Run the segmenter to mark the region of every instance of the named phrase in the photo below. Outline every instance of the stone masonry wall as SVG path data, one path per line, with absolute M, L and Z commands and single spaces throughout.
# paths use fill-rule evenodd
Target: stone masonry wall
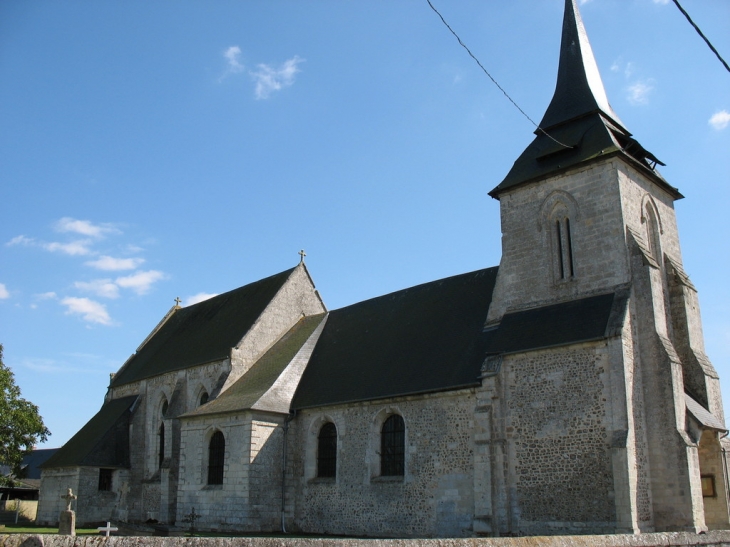
M 502 257 L 492 303 L 489 312 L 488 322 L 498 321 L 507 310 L 533 307 L 609 291 L 615 286 L 627 283 L 630 279 L 617 175 L 617 159 L 593 164 L 529 185 L 519 187 L 500 196 L 500 206 L 502 233 Z M 552 257 L 556 252 L 551 211 L 558 206 L 569 210 L 575 278 L 559 281 Z
M 180 478 L 177 505 L 177 522 L 181 523 L 186 515 L 191 513 L 193 507 L 200 518 L 196 523 L 200 529 L 225 531 L 232 530 L 271 531 L 279 529 L 282 465 L 281 427 L 282 417 L 244 412 L 238 414 L 230 414 L 189 419 L 184 422 L 181 433 Z M 208 448 L 211 436 L 216 431 L 221 431 L 225 439 L 225 459 L 223 485 L 207 485 Z
M 716 531 L 701 535 L 686 533 L 672 533 L 628 535 L 528 537 L 501 538 L 431 539 L 406 540 L 400 539 L 309 538 L 283 537 L 189 538 L 157 537 L 114 537 L 39 535 L 16 534 L 4 535 L 0 532 L 0 547 L 481 547 L 533 547 L 537 545 L 544 547 L 719 547 L 730 547 L 730 531 Z
M 447 393 L 358 403 L 302 411 L 291 424 L 289 445 L 293 447 L 292 468 L 296 505 L 293 522 L 287 524 L 288 529 L 317 534 L 360 535 L 387 537 L 470 536 L 474 510 L 473 487 L 473 422 L 475 399 L 473 389 Z M 380 429 L 384 420 L 394 413 L 401 414 L 405 423 L 405 475 L 401 477 L 381 477 L 379 471 Z M 332 421 L 337 429 L 338 457 L 336 478 L 316 478 L 316 444 L 319 430 L 326 421 Z
M 73 492 L 78 492 L 79 468 L 58 468 L 43 470 L 42 474 L 36 522 L 41 525 L 58 525 L 59 517 L 60 512 L 66 508 L 65 502 L 59 497 L 65 494 L 68 488 L 72 488 Z M 71 508 L 75 508 L 74 504 Z
M 515 529 L 527 534 L 601 531 L 615 531 L 616 519 L 607 404 L 608 396 L 608 355 L 604 344 L 585 345 L 533 352 L 505 357 L 503 367 L 506 407 L 504 427 L 511 460 L 508 471 L 516 493 Z

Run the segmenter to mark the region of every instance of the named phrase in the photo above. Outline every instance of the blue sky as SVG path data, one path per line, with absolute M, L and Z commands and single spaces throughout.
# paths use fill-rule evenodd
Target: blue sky
M 499 204 L 488 196 L 533 137 L 533 128 L 468 57 L 424 0 L 191 2 L 156 1 L 58 2 L 0 2 L 0 343 L 25 397 L 37 403 L 53 435 L 45 446 L 60 446 L 100 408 L 109 379 L 180 296 L 184 305 L 204 296 L 224 292 L 296 265 L 303 248 L 312 276 L 330 310 L 423 282 L 499 264 L 500 254 Z M 730 76 L 671 2 L 651 0 L 589 0 L 580 9 L 612 106 L 637 139 L 666 164 L 661 173 L 687 197 L 676 204 L 685 267 L 699 291 L 708 353 L 723 378 L 726 407 L 730 409 L 730 289 L 727 279 L 730 232 Z M 435 5 L 496 79 L 534 120 L 541 119 L 554 90 L 564 0 L 434 1 Z M 730 4 L 725 0 L 682 0 L 683 5 L 726 58 L 730 57 Z

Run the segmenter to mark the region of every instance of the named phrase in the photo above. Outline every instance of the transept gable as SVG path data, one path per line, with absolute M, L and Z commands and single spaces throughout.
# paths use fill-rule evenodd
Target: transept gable
M 176 370 L 228 358 L 232 347 L 237 346 L 279 291 L 296 268 L 293 268 L 193 305 L 178 309 L 153 334 L 125 364 L 112 380 L 111 388 Z

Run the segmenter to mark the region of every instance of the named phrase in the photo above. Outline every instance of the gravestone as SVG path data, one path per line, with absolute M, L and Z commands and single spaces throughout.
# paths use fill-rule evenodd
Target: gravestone
M 59 535 L 67 535 L 74 536 L 76 535 L 75 528 L 75 513 L 71 508 L 72 501 L 78 498 L 73 494 L 72 489 L 68 487 L 66 495 L 59 496 L 66 501 L 66 509 L 60 513 L 59 520 Z
M 107 537 L 109 537 L 111 532 L 115 532 L 118 531 L 118 527 L 111 526 L 111 522 L 107 521 L 106 526 L 97 528 L 97 529 L 101 535 L 102 532 Z

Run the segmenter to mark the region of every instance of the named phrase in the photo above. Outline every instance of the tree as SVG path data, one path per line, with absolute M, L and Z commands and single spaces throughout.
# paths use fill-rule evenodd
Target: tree
M 22 475 L 20 467 L 23 455 L 30 451 L 36 443 L 45 441 L 50 434 L 43 422 L 36 405 L 20 397 L 21 391 L 15 383 L 13 372 L 3 363 L 3 347 L 0 343 L 0 464 L 9 466 L 11 470 L 11 476 L 0 475 L 0 484 L 13 484 L 13 476 L 18 477 Z

